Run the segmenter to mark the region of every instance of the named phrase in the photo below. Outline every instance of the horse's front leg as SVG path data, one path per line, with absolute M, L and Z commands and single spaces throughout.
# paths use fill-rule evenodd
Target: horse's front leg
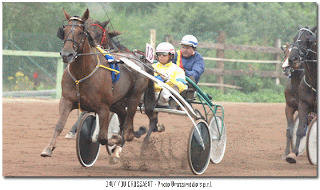
M 285 112 L 287 121 L 286 138 L 286 145 L 285 152 L 283 158 L 284 160 L 289 153 L 290 153 L 292 145 L 293 125 L 294 127 L 294 112 L 297 110 L 292 107 L 288 105 L 286 105 Z
M 56 142 L 58 137 L 62 131 L 64 127 L 68 117 L 73 107 L 73 105 L 71 101 L 66 99 L 62 97 L 60 100 L 59 107 L 59 113 L 60 117 L 57 124 L 56 125 L 55 131 L 52 139 L 49 143 L 48 145 L 41 154 L 42 157 L 50 157 L 52 156 L 52 152 L 55 148 L 56 146 Z
M 294 148 L 292 153 L 290 153 L 286 159 L 287 162 L 292 163 L 296 163 L 296 156 L 298 156 L 299 149 L 301 138 L 306 135 L 307 120 L 308 120 L 309 107 L 307 103 L 300 101 L 299 104 L 298 108 L 299 124 L 298 129 L 296 135 L 296 144 Z

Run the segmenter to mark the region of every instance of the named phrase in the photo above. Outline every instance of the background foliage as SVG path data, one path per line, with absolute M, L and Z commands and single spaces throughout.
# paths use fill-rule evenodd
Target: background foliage
M 2 31 L 2 43 L 3 49 L 34 51 L 41 51 L 60 52 L 63 43 L 56 37 L 57 28 L 64 23 L 63 7 L 70 15 L 82 15 L 87 7 L 90 11 L 90 17 L 102 21 L 111 19 L 110 30 L 119 30 L 123 34 L 117 37 L 121 43 L 131 49 L 145 50 L 145 43 L 150 42 L 150 29 L 156 29 L 156 44 L 164 41 L 167 34 L 171 36 L 176 40 L 180 40 L 185 34 L 191 34 L 197 37 L 200 42 L 208 42 L 215 43 L 219 31 L 224 31 L 226 35 L 226 44 L 269 46 L 274 46 L 275 39 L 281 39 L 282 45 L 286 42 L 292 42 L 293 37 L 301 26 L 316 26 L 318 4 L 310 2 L 282 2 L 278 3 L 230 2 L 177 2 L 173 3 L 165 2 L 136 2 L 88 3 L 70 3 L 22 2 L 16 3 L 6 2 L 1 4 L 3 10 Z M 17 72 L 21 72 L 31 80 L 33 71 L 40 71 L 41 81 L 45 82 L 44 88 L 52 88 L 56 85 L 49 75 L 55 77 L 55 59 L 33 58 L 32 62 L 28 57 L 3 56 L 3 91 L 10 90 L 10 84 L 9 77 L 14 77 Z M 274 79 L 262 78 L 258 76 L 250 77 L 236 77 L 226 76 L 224 80 L 228 83 L 244 87 L 246 88 L 241 92 L 228 89 L 222 97 L 226 97 L 230 94 L 241 93 L 246 97 L 251 96 L 255 93 L 270 94 L 278 94 L 281 98 L 280 102 L 284 100 L 282 88 L 286 84 L 286 80 L 282 80 L 280 87 L 275 85 Z M 224 57 L 235 59 L 266 60 L 274 60 L 274 54 L 245 52 L 227 51 Z M 237 70 L 241 69 L 246 70 L 252 69 L 261 70 L 275 70 L 275 65 L 254 63 L 250 64 L 236 63 L 225 63 L 225 69 Z M 205 57 L 215 57 L 216 52 L 208 49 L 197 49 Z M 216 77 L 203 75 L 200 82 L 216 82 Z M 215 61 L 206 61 L 206 68 L 216 68 Z M 207 91 L 216 94 L 220 93 L 214 88 L 203 88 Z M 43 68 L 49 73 L 43 73 L 36 64 Z M 250 101 L 262 101 L 262 95 L 256 100 L 251 99 Z M 240 98 L 240 102 L 245 100 Z

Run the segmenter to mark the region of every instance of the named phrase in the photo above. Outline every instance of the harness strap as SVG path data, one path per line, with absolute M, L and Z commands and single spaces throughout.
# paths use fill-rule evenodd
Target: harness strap
M 309 84 L 307 82 L 305 78 L 306 78 L 304 74 L 303 80 L 304 79 L 305 84 L 315 92 L 316 92 L 318 91 Z

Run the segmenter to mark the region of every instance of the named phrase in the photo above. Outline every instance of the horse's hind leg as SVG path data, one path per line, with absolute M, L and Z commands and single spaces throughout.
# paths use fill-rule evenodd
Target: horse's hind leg
M 127 107 L 127 113 L 126 118 L 124 123 L 123 136 L 125 141 L 132 141 L 135 135 L 134 130 L 133 123 L 133 119 L 135 115 L 137 110 L 137 106 L 139 105 L 141 96 L 143 92 L 142 90 L 141 92 L 141 86 L 137 86 L 136 85 L 135 90 L 132 91 L 132 95 L 128 98 Z
M 155 113 L 150 114 L 152 113 L 148 114 L 150 113 L 145 113 L 148 115 L 149 119 L 149 130 L 147 134 L 144 139 L 144 143 L 149 143 L 150 141 L 150 139 L 151 133 L 157 131 L 158 115 L 158 113 L 154 112 Z
M 60 117 L 58 122 L 56 125 L 55 131 L 52 139 L 49 143 L 48 145 L 41 154 L 42 157 L 50 157 L 52 156 L 52 152 L 55 148 L 56 146 L 56 142 L 58 137 L 62 131 L 69 115 L 72 109 L 72 102 L 69 101 L 62 97 L 60 100 L 59 111 L 59 113 Z

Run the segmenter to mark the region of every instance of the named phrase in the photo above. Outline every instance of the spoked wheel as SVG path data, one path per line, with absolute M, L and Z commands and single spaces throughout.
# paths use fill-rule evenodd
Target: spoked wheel
M 188 162 L 191 169 L 194 174 L 199 175 L 205 172 L 209 164 L 210 159 L 211 143 L 211 138 L 209 130 L 207 123 L 204 120 L 200 119 L 195 122 L 197 127 L 193 127 L 190 134 L 189 138 L 188 147 Z
M 296 143 L 296 134 L 298 129 L 299 123 L 299 119 L 298 115 L 297 115 L 294 120 L 293 132 L 292 139 L 292 144 L 293 148 L 295 147 Z M 306 136 L 305 136 L 301 138 L 299 149 L 298 151 L 298 155 L 302 155 L 304 152 L 306 148 Z
M 114 134 L 118 134 L 120 130 L 120 126 L 118 125 L 120 125 L 119 121 L 118 116 L 116 113 L 111 113 L 110 116 L 110 120 L 108 128 L 108 139 L 110 139 Z M 106 146 L 108 154 L 111 155 L 116 145 L 110 146 L 106 145 L 108 146 Z
M 209 128 L 211 136 L 212 144 L 211 152 L 210 157 L 211 162 L 216 163 L 220 163 L 223 158 L 225 153 L 227 137 L 226 128 L 222 120 L 219 116 L 213 116 L 209 121 Z M 222 127 L 223 125 L 223 129 Z M 221 133 L 221 137 L 220 135 Z
M 90 112 L 92 113 L 87 113 L 81 118 L 77 131 L 76 146 L 77 156 L 79 161 L 81 165 L 85 167 L 89 167 L 93 166 L 97 159 L 99 154 L 100 148 L 100 143 L 98 142 L 92 142 L 92 136 L 95 130 L 96 126 L 96 118 L 95 113 Z
M 317 142 L 317 118 L 314 118 L 311 123 L 310 122 L 309 129 L 307 135 L 307 142 L 306 144 L 307 156 L 310 164 L 315 165 L 317 165 L 317 154 L 318 146 L 317 148 L 318 143 Z

